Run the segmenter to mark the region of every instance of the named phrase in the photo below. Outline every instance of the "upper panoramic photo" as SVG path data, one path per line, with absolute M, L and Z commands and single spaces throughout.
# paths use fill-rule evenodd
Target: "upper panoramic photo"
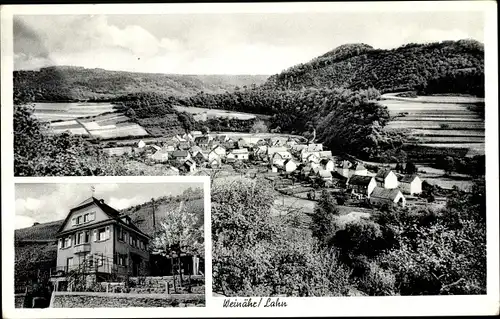
M 112 15 L 14 15 L 14 176 L 132 175 L 235 175 L 274 172 L 297 173 L 314 169 L 319 182 L 344 181 L 351 167 L 376 172 L 379 167 L 390 165 L 397 173 L 418 174 L 420 179 L 438 187 L 447 188 L 472 184 L 470 174 L 481 175 L 484 171 L 484 70 L 483 17 L 481 13 L 339 13 Z

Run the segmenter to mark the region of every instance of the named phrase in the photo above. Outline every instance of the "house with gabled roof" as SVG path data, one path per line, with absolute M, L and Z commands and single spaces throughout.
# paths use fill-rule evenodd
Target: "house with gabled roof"
M 382 168 L 377 173 L 375 177 L 377 184 L 378 187 L 380 187 L 388 189 L 393 189 L 398 187 L 398 179 L 396 174 L 391 170 Z
M 376 186 L 377 188 L 377 184 L 374 177 L 372 176 L 353 175 L 349 178 L 347 183 L 348 187 L 352 189 L 353 193 L 369 197 Z
M 175 135 L 172 139 L 176 144 L 180 142 L 186 142 L 185 138 L 184 140 L 180 135 Z
M 194 145 L 190 147 L 189 151 L 192 155 L 193 153 L 193 156 L 198 152 L 202 151 L 202 148 L 196 145 Z
M 334 162 L 330 159 L 324 158 L 320 160 L 319 164 L 321 165 L 322 169 L 329 171 L 334 171 L 335 167 Z
M 298 165 L 293 159 L 289 158 L 284 161 L 283 166 L 284 171 L 290 173 L 290 172 L 294 172 L 297 169 Z
M 286 152 L 288 151 L 287 147 L 268 147 L 267 150 L 267 154 L 269 161 L 271 161 L 274 154 L 278 152 Z
M 186 133 L 182 135 L 182 138 L 189 142 L 194 140 L 194 139 L 193 135 L 189 133 Z
M 218 155 L 221 159 L 226 157 L 226 148 L 221 145 L 217 145 L 211 149 L 211 152 L 213 152 Z
M 149 257 L 148 246 L 151 238 L 134 225 L 129 216 L 122 214 L 107 204 L 101 199 L 91 197 L 71 208 L 56 234 L 58 246 L 57 251 L 56 268 L 51 272 L 52 276 L 51 280 L 71 284 L 72 274 L 77 273 L 94 281 L 100 281 L 107 280 L 113 276 L 123 277 L 127 275 L 136 276 L 149 274 Z
M 227 135 L 224 134 L 220 134 L 215 136 L 214 135 L 213 140 L 219 143 L 223 143 L 227 141 L 228 139 Z
M 204 136 L 199 136 L 195 137 L 194 142 L 197 145 L 202 148 L 207 148 L 209 144 L 210 140 L 210 139 L 208 135 L 202 135 Z
M 410 194 L 408 195 L 418 194 L 422 192 L 422 181 L 417 174 L 412 174 L 408 175 L 403 175 L 398 178 L 399 182 L 399 187 L 403 193 Z
M 200 163 L 204 162 L 208 160 L 208 154 L 207 154 L 202 151 L 197 151 L 195 154 L 194 152 L 191 158 Z
M 272 162 L 275 163 L 275 161 L 279 160 L 283 160 L 291 159 L 292 157 L 291 153 L 287 152 L 278 152 L 274 153 L 272 158 Z
M 406 204 L 406 200 L 404 196 L 401 191 L 397 188 L 393 188 L 389 189 L 390 188 L 375 187 L 372 192 L 370 196 L 370 203 L 375 206 L 380 207 L 385 206 L 383 205 L 404 207 Z
M 167 162 L 169 158 L 169 151 L 165 148 L 161 148 L 156 151 L 156 152 L 152 154 L 150 158 L 155 161 L 158 162 Z
M 305 157 L 305 161 L 307 162 L 311 162 L 318 163 L 319 165 L 320 159 L 315 153 L 311 153 L 309 154 Z
M 209 159 L 207 166 L 211 168 L 219 168 L 221 165 L 221 159 L 219 158 L 211 158 L 213 159 Z
M 187 141 L 182 141 L 178 143 L 177 148 L 180 150 L 189 150 L 191 148 L 191 144 Z
M 189 172 L 192 173 L 196 171 L 196 163 L 193 158 L 188 158 L 183 164 L 183 169 L 184 169 Z
M 230 151 L 229 152 L 226 157 L 227 159 L 242 160 L 248 160 L 249 158 L 249 154 L 248 149 L 244 148 L 239 148 L 241 149 L 234 149 Z

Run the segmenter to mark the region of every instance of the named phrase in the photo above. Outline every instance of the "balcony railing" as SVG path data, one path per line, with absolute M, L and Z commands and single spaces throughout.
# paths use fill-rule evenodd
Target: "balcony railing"
M 86 253 L 91 251 L 91 247 L 90 244 L 79 244 L 81 245 L 76 245 L 74 248 L 74 253 L 77 254 L 82 253 Z

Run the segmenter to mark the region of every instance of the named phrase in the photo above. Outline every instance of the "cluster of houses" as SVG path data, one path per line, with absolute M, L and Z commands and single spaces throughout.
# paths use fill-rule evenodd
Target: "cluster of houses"
M 270 172 L 297 176 L 304 180 L 319 182 L 326 187 L 343 187 L 356 196 L 367 198 L 374 204 L 390 203 L 405 206 L 406 200 L 403 194 L 415 195 L 422 191 L 422 180 L 416 175 L 398 175 L 393 170 L 382 169 L 377 172 L 371 172 L 359 162 L 334 157 L 330 150 L 324 150 L 322 143 L 303 143 L 297 138 L 282 136 L 264 138 L 246 135 L 236 138 L 223 134 L 203 134 L 199 131 L 194 131 L 181 135 L 177 135 L 163 142 L 163 146 L 147 145 L 142 141 L 138 142 L 135 149 L 144 150 L 152 161 L 157 162 L 174 164 L 169 168 L 175 172 L 195 173 L 200 167 L 213 168 L 219 168 L 224 164 L 228 164 L 245 161 L 267 165 Z

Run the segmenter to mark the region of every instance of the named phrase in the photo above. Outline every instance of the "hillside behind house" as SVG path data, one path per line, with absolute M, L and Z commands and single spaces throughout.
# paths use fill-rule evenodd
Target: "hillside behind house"
M 191 75 L 148 73 L 139 73 L 120 71 L 111 71 L 103 69 L 90 69 L 72 66 L 54 66 L 42 68 L 38 71 L 28 71 L 22 70 L 14 71 L 14 94 L 31 94 L 33 101 L 42 102 L 97 100 L 109 100 L 125 94 L 141 92 L 153 92 L 178 96 L 190 95 L 198 92 L 217 93 L 222 93 L 226 91 L 231 91 L 236 87 L 260 85 L 267 79 L 268 75 Z
M 355 90 L 373 87 L 382 93 L 414 90 L 424 94 L 451 93 L 470 94 L 484 97 L 484 44 L 474 40 L 460 40 L 458 41 L 446 41 L 424 44 L 410 43 L 394 49 L 387 50 L 377 49 L 365 44 L 345 44 L 307 62 L 292 67 L 276 75 L 271 76 L 263 86 L 272 89 L 289 89 L 294 90 L 311 87 L 320 88 L 328 88 L 341 87 Z

